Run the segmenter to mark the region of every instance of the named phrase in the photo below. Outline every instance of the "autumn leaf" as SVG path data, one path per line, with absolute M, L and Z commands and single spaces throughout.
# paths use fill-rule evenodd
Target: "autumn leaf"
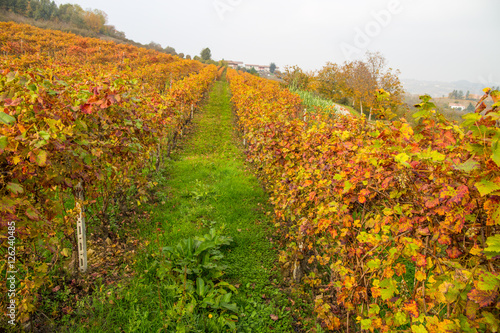
M 404 307 L 403 307 L 405 311 L 409 313 L 411 317 L 416 318 L 420 317 L 419 316 L 418 306 L 415 300 L 411 300 L 406 303 L 405 303 Z
M 499 275 L 495 275 L 489 272 L 482 272 L 479 276 L 479 277 L 476 284 L 477 289 L 481 291 L 488 291 L 497 290 L 500 286 L 500 277 Z
M 28 207 L 25 213 L 27 217 L 31 219 L 32 220 L 39 220 L 39 212 L 35 209 L 31 207 Z
M 42 150 L 37 154 L 36 161 L 37 165 L 40 166 L 46 166 L 47 156 L 47 151 L 43 150 Z
M 16 118 L 13 117 L 5 113 L 0 111 L 0 122 L 4 123 L 5 125 L 9 125 L 16 121 Z
M 494 182 L 486 180 L 487 179 L 482 179 L 481 181 L 476 183 L 475 186 L 478 190 L 480 192 L 481 196 L 484 196 L 496 191 L 500 190 L 500 185 Z
M 387 300 L 393 297 L 393 296 L 397 291 L 397 283 L 395 280 L 391 279 L 386 279 L 380 282 L 380 284 L 381 290 L 380 288 L 381 297 L 383 300 Z
M 487 246 L 484 250 L 485 253 L 489 259 L 490 259 L 496 256 L 500 256 L 500 236 L 498 233 L 497 235 L 491 236 L 487 238 L 486 242 Z
M 81 111 L 86 114 L 91 114 L 92 112 L 92 105 L 88 103 L 85 103 L 80 106 Z
M 5 136 L 0 136 L 0 151 L 4 150 L 7 147 L 8 143 L 8 138 Z
M 455 259 L 460 257 L 462 254 L 462 253 L 457 247 L 453 247 L 451 248 L 447 248 L 446 251 L 448 255 L 451 259 Z
M 18 194 L 23 193 L 23 187 L 19 184 L 10 182 L 10 183 L 6 184 L 8 185 L 6 186 L 9 191 L 14 194 Z
M 419 281 L 424 281 L 426 280 L 426 276 L 425 272 L 419 271 L 418 270 L 415 274 L 415 278 Z
M 498 291 L 482 291 L 475 288 L 473 288 L 467 295 L 469 299 L 473 301 L 479 305 L 481 307 L 485 307 L 489 305 L 495 300 L 498 295 Z

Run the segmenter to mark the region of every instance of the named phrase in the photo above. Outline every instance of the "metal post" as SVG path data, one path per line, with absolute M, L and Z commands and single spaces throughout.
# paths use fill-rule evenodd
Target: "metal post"
M 78 251 L 78 256 L 79 268 L 80 272 L 85 273 L 87 270 L 87 259 L 86 236 L 86 231 L 84 211 L 83 200 L 84 202 L 84 192 L 83 187 L 80 181 L 75 188 L 76 209 L 78 213 L 76 233 L 77 233 Z

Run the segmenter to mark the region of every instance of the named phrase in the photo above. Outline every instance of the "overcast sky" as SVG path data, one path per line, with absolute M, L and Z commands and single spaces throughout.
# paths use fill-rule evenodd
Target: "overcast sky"
M 84 8 L 101 9 L 108 14 L 109 22 L 129 38 L 142 43 L 157 42 L 164 47 L 171 46 L 179 53 L 198 55 L 204 47 L 210 47 L 214 59 L 238 60 L 248 64 L 267 64 L 274 62 L 282 69 L 286 65 L 297 65 L 306 70 L 318 70 L 328 61 L 338 63 L 362 57 L 366 51 L 380 51 L 386 58 L 390 67 L 400 69 L 402 78 L 444 81 L 466 80 L 486 84 L 500 84 L 500 45 L 499 41 L 500 25 L 500 0 L 302 0 L 118 0 L 57 0 L 56 3 L 76 3 Z

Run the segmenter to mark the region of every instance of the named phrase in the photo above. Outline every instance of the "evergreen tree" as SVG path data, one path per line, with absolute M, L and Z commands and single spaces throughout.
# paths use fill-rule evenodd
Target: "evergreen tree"
M 204 61 L 211 60 L 212 55 L 211 54 L 211 50 L 207 47 L 202 50 L 200 56 L 201 54 L 201 59 Z
M 473 105 L 471 104 L 473 103 L 469 103 L 468 107 L 464 110 L 467 112 L 474 112 L 475 110 Z
M 273 73 L 274 73 L 276 69 L 276 65 L 273 61 L 270 65 L 270 72 Z

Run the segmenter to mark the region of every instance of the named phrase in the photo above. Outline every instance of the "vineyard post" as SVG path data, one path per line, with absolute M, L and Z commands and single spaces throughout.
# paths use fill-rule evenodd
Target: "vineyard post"
M 192 102 L 191 107 L 191 111 L 190 118 L 193 119 L 194 109 L 194 105 Z
M 307 108 L 304 109 L 303 117 L 303 121 L 306 122 L 307 122 Z
M 81 180 L 75 188 L 75 195 L 76 209 L 78 214 L 77 221 L 77 228 L 76 228 L 78 248 L 78 256 L 79 268 L 80 272 L 85 273 L 87 270 L 87 260 L 86 237 L 86 231 L 84 211 L 84 204 L 83 206 L 84 198 L 84 191 Z

